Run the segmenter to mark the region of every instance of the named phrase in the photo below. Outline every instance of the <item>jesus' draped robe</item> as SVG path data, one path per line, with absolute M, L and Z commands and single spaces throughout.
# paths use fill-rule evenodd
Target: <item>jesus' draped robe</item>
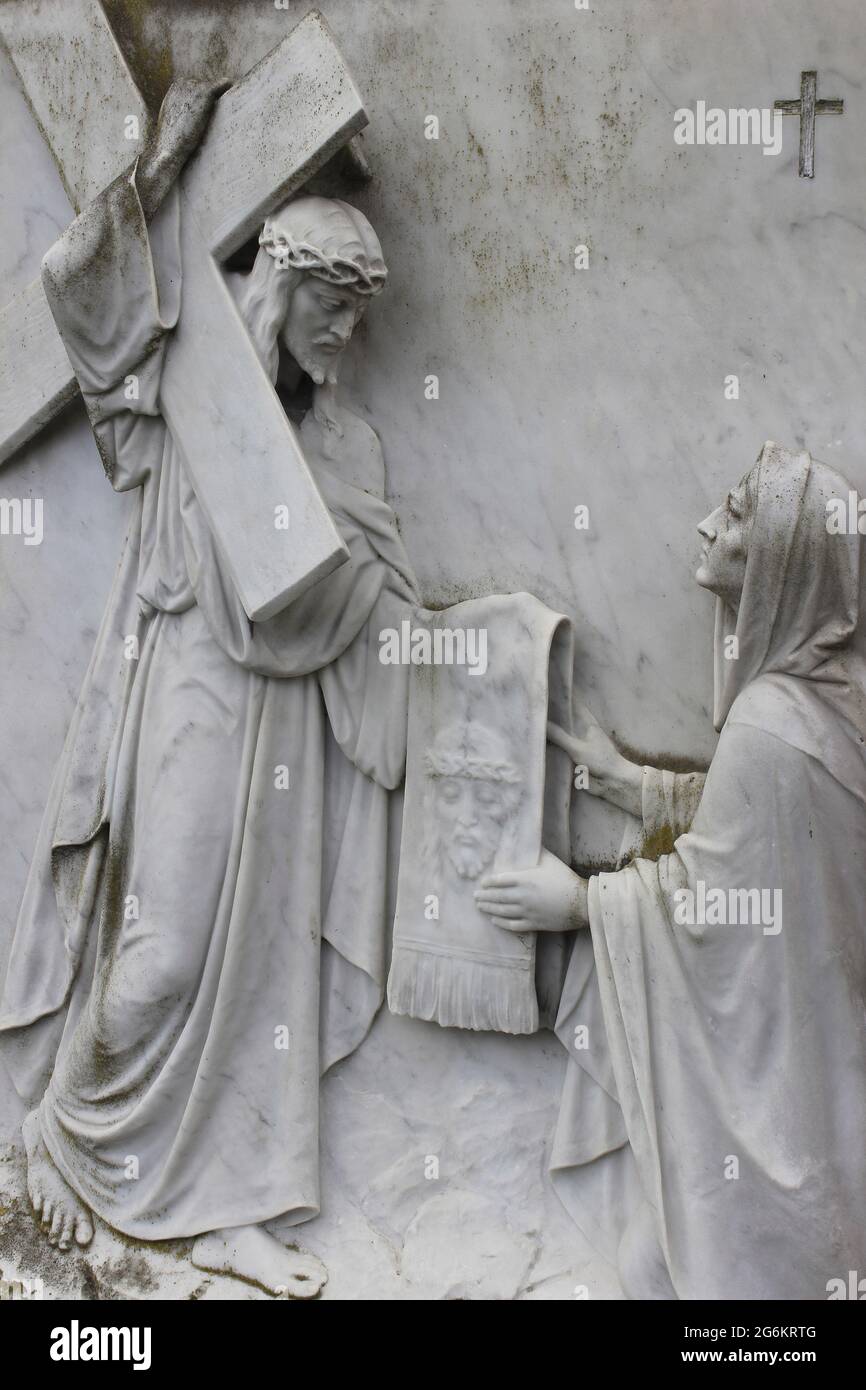
M 320 1072 L 360 1044 L 382 999 L 386 970 L 389 793 L 403 776 L 407 711 L 406 669 L 378 662 L 378 633 L 411 612 L 415 586 L 392 513 L 383 497 L 379 443 L 367 424 L 342 409 L 343 439 L 323 445 L 321 428 L 309 413 L 300 432 L 319 487 L 350 552 L 350 560 L 267 622 L 248 621 L 180 455 L 159 412 L 159 381 L 168 335 L 180 309 L 177 209 L 171 198 L 147 230 L 133 178 L 118 180 L 78 222 L 45 262 L 45 286 L 83 392 L 106 468 L 116 490 L 137 489 L 138 501 L 101 630 L 50 793 L 14 939 L 0 1012 L 7 1061 L 23 1096 L 37 1098 L 43 1139 L 61 1175 L 95 1212 L 127 1235 L 149 1239 L 176 1237 L 277 1217 L 299 1222 L 318 1212 L 318 1096 Z
M 644 770 L 644 831 L 656 844 L 663 829 L 676 836 L 673 851 L 590 879 L 590 931 L 578 933 L 556 1027 L 570 1058 L 552 1160 L 555 1184 L 579 1225 L 620 1268 L 626 1290 L 636 1297 L 699 1299 L 826 1299 L 832 1281 L 866 1269 L 866 669 L 863 657 L 861 539 L 827 534 L 826 502 L 847 495 L 848 483 L 823 465 L 768 444 L 753 476 L 758 499 L 738 612 L 718 600 L 716 632 L 716 727 L 722 731 L 707 778 Z M 764 919 L 726 924 L 683 920 L 684 889 L 696 895 L 705 890 L 781 890 L 781 930 Z M 730 660 L 732 635 L 738 637 L 739 656 Z

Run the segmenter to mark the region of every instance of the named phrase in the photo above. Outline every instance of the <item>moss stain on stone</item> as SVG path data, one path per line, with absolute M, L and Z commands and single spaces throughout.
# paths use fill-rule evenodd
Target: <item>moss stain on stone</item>
M 160 21 L 160 12 L 147 0 L 104 0 L 104 7 L 115 37 L 145 102 L 152 113 L 157 111 L 164 95 L 174 78 L 174 68 L 169 27 L 164 18 Z M 176 0 L 176 9 L 187 8 L 183 0 Z

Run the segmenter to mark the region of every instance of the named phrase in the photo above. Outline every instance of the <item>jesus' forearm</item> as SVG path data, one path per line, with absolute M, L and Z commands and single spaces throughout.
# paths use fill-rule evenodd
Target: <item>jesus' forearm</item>
M 193 81 L 175 82 L 169 89 L 162 103 L 156 129 L 139 158 L 136 170 L 136 185 L 145 215 L 148 220 L 153 217 L 179 176 L 186 162 L 199 145 L 210 120 L 214 104 L 226 86 Z

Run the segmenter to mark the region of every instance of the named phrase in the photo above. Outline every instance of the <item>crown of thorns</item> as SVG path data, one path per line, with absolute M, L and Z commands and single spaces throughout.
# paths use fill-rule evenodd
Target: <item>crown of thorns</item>
M 520 784 L 522 779 L 518 771 L 509 763 L 456 752 L 446 753 L 435 753 L 428 750 L 423 759 L 426 772 L 432 777 L 461 777 L 505 783 L 513 785 Z
M 275 229 L 271 224 L 266 223 L 259 237 L 259 244 L 278 264 L 281 269 L 292 269 L 309 272 L 335 286 L 352 286 L 361 293 L 376 294 L 382 289 L 388 271 L 384 266 L 371 268 L 363 265 L 360 261 L 336 255 L 330 256 L 320 248 L 308 242 L 296 242 L 290 235 Z

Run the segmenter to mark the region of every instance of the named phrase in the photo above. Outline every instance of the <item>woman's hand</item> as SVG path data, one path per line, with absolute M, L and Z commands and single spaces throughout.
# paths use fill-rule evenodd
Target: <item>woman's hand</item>
M 475 893 L 476 906 L 499 926 L 516 932 L 533 931 L 569 931 L 588 925 L 587 883 L 555 856 L 543 849 L 538 865 L 533 868 L 486 876 Z
M 587 771 L 587 790 L 591 795 L 598 796 L 639 818 L 642 814 L 642 768 L 626 759 L 619 751 L 586 705 L 576 705 L 575 710 L 576 733 L 568 734 L 556 724 L 549 723 L 547 727 L 548 740 L 568 753 L 576 767 L 585 767 Z

